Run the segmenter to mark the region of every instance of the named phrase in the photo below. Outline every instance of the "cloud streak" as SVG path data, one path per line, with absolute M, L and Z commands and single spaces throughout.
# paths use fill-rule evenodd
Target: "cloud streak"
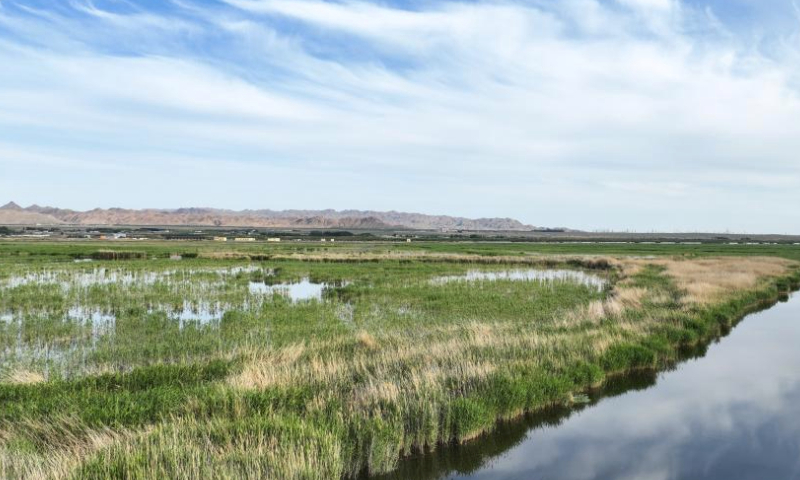
M 271 172 L 263 181 L 276 195 L 254 194 L 245 188 L 201 203 L 224 207 L 385 208 L 479 216 L 514 216 L 533 224 L 597 228 L 772 231 L 800 233 L 800 214 L 784 206 L 800 201 L 800 99 L 797 88 L 799 39 L 793 31 L 755 45 L 712 5 L 665 0 L 567 0 L 556 2 L 431 2 L 416 8 L 388 3 L 306 0 L 227 0 L 219 2 L 172 2 L 148 9 L 135 3 L 77 1 L 59 8 L 5 0 L 0 18 L 0 167 L 14 165 L 14 178 L 0 177 L 0 190 L 22 202 L 49 202 L 82 208 L 100 205 L 167 206 L 199 201 L 195 191 L 214 184 L 185 173 L 188 159 L 196 159 L 225 179 L 258 190 L 256 176 Z M 72 168 L 85 169 L 84 159 L 124 166 L 130 181 L 145 184 L 156 161 L 161 175 L 197 180 L 143 199 L 135 188 L 107 191 L 100 185 L 79 185 L 88 193 L 54 196 L 36 187 L 45 171 L 19 166 L 25 151 L 62 160 Z M 225 173 L 227 167 L 241 175 L 239 180 Z M 328 186 L 317 177 L 336 179 Z

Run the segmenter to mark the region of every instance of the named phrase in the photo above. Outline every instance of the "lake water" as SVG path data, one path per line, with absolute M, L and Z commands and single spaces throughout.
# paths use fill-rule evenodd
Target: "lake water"
M 276 294 L 285 296 L 295 302 L 314 299 L 322 301 L 324 292 L 328 290 L 344 286 L 348 283 L 342 281 L 330 283 L 318 282 L 311 281 L 308 277 L 296 282 L 290 282 L 275 284 L 271 285 L 263 282 L 250 282 L 248 287 L 250 294 L 257 294 L 272 295 Z
M 14 288 L 27 285 L 35 285 L 58 284 L 65 291 L 74 288 L 86 288 L 103 285 L 118 285 L 122 287 L 153 285 L 157 282 L 185 282 L 190 281 L 196 284 L 205 283 L 212 287 L 220 284 L 206 280 L 202 282 L 192 278 L 192 275 L 203 274 L 217 275 L 220 279 L 225 279 L 241 273 L 249 273 L 261 270 L 265 276 L 273 275 L 273 271 L 255 266 L 238 266 L 223 268 L 201 268 L 178 270 L 138 271 L 106 268 L 102 267 L 84 270 L 54 269 L 47 269 L 9 277 L 5 279 L 0 279 L 0 290 Z
M 435 284 L 442 284 L 452 282 L 497 281 L 501 280 L 520 281 L 553 282 L 567 282 L 581 284 L 601 291 L 608 282 L 603 278 L 580 270 L 556 269 L 513 269 L 515 270 L 492 271 L 472 270 L 462 275 L 457 275 L 438 277 L 431 281 Z
M 395 474 L 383 478 L 405 479 L 582 480 L 618 479 L 667 480 L 709 480 L 800 479 L 800 296 L 794 294 L 789 301 L 762 312 L 750 315 L 725 338 L 710 346 L 705 356 L 681 364 L 674 370 L 658 374 L 647 374 L 619 380 L 593 396 L 591 404 L 578 409 L 555 411 L 502 425 L 495 433 L 463 446 L 446 447 L 426 456 L 404 460 Z

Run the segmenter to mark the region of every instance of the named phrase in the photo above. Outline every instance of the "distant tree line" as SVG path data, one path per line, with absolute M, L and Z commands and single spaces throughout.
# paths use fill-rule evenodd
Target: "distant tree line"
M 309 236 L 316 237 L 341 237 L 354 236 L 354 233 L 349 231 L 329 231 L 313 230 L 309 232 Z

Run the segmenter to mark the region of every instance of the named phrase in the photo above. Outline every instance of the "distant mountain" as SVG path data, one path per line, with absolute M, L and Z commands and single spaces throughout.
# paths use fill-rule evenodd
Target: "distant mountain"
M 12 201 L 0 207 L 0 210 L 13 211 L 18 211 L 22 210 L 22 207 Z
M 34 205 L 24 208 L 11 201 L 0 209 L 0 224 L 28 225 L 33 224 L 108 225 L 142 226 L 149 225 L 245 227 L 292 228 L 332 228 L 383 229 L 402 228 L 426 230 L 525 231 L 534 230 L 534 227 L 509 218 L 485 218 L 471 219 L 467 218 L 391 211 L 387 212 L 350 210 L 339 211 L 333 210 L 251 210 L 237 211 L 208 208 L 144 209 L 139 210 L 115 208 L 79 211 Z
M 45 225 L 60 224 L 64 222 L 50 215 L 40 213 L 36 210 L 24 209 L 14 202 L 10 202 L 0 208 L 0 224 L 9 225 L 36 225 L 41 224 Z

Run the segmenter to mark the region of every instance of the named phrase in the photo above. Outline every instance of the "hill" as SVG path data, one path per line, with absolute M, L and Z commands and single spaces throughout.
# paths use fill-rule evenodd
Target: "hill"
M 534 230 L 534 227 L 509 218 L 470 218 L 391 211 L 387 212 L 352 210 L 288 210 L 278 211 L 266 209 L 237 211 L 209 208 L 145 209 L 99 208 L 87 211 L 79 211 L 34 205 L 24 208 L 11 201 L 0 209 L 0 224 L 15 225 L 54 224 L 85 225 L 128 225 L 132 226 L 149 225 L 209 226 L 234 227 L 391 229 L 398 228 L 427 230 L 522 231 Z

